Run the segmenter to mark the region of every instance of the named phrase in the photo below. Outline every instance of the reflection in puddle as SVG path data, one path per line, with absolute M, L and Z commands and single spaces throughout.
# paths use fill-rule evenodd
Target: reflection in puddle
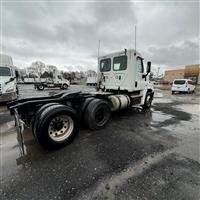
M 0 124 L 0 133 L 3 134 L 7 134 L 11 132 L 15 131 L 15 122 L 13 121 L 8 122 L 3 124 Z
M 162 91 L 157 92 L 159 91 L 155 91 L 154 96 L 154 98 L 159 98 L 163 97 L 163 95 Z
M 170 115 L 167 115 L 160 111 L 156 111 L 152 112 L 152 123 L 164 122 L 164 121 L 172 118 L 174 116 Z
M 172 103 L 173 101 L 171 99 L 163 98 L 154 98 L 153 101 L 153 103 Z
M 193 114 L 200 115 L 200 105 L 198 104 L 181 104 L 183 105 L 178 105 L 175 107 L 183 111 Z

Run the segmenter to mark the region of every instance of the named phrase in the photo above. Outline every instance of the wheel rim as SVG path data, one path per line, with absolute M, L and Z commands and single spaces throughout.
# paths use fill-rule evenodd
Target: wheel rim
M 50 138 L 55 141 L 62 141 L 66 139 L 70 136 L 73 131 L 74 127 L 74 123 L 71 117 L 66 115 L 62 115 L 62 116 L 55 117 L 50 123 L 49 125 L 48 132 Z
M 65 90 L 67 87 L 67 85 L 64 84 L 63 87 Z
M 107 110 L 105 109 L 107 108 L 102 107 L 104 108 L 99 108 L 96 112 L 94 117 L 95 121 L 98 125 L 101 125 L 105 123 L 109 118 L 109 114 Z
M 102 123 L 100 122 L 104 121 L 105 115 L 104 110 L 105 109 L 101 108 L 98 110 L 97 111 L 95 115 L 95 119 L 96 123 Z
M 39 89 L 43 89 L 43 86 L 41 85 L 40 84 Z
M 152 102 L 151 97 L 152 96 L 148 95 L 146 100 L 148 108 L 149 107 L 151 106 L 151 100 Z

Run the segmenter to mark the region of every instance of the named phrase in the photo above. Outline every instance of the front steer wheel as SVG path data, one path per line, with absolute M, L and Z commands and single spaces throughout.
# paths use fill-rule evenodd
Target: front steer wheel
M 152 103 L 153 97 L 153 93 L 150 91 L 149 90 L 146 94 L 145 101 L 143 107 L 143 109 L 148 110 L 146 109 L 150 109 Z
M 63 105 L 59 104 L 57 105 L 52 105 L 43 110 L 38 121 L 34 125 L 34 132 L 35 136 L 40 144 L 45 147 L 49 149 L 57 149 L 62 147 L 70 143 L 78 131 L 79 129 L 79 122 L 76 111 L 70 107 Z
M 44 85 L 43 84 L 39 84 L 37 87 L 37 89 L 42 91 L 43 89 L 44 91 Z
M 61 89 L 68 89 L 68 85 L 67 84 L 63 84 L 61 87 Z
M 95 99 L 93 100 L 92 100 L 86 108 L 85 111 L 84 116 L 84 120 L 87 126 L 92 130 L 98 130 L 104 128 L 108 122 L 110 118 L 111 114 L 111 110 L 109 104 L 105 100 Z

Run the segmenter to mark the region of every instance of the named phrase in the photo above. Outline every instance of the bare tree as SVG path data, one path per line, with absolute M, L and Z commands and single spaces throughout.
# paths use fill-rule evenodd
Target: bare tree
M 43 62 L 39 61 L 36 61 L 31 64 L 31 68 L 34 69 L 38 76 L 40 78 L 43 73 L 45 70 L 45 64 Z
M 50 73 L 51 72 L 57 71 L 57 67 L 53 65 L 46 65 L 46 71 Z

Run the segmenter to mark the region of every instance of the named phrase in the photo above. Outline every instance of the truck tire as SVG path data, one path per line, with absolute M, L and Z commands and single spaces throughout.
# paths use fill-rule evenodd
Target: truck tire
M 37 89 L 42 91 L 43 89 L 44 91 L 44 85 L 43 84 L 39 84 L 37 87 Z
M 152 103 L 153 97 L 153 93 L 151 91 L 147 91 L 144 104 L 143 107 L 143 109 L 150 109 Z
M 35 124 L 38 124 L 39 120 L 40 120 L 41 114 L 47 107 L 54 105 L 61 105 L 58 103 L 49 103 L 47 104 L 46 104 L 42 106 L 37 110 L 35 114 L 32 118 L 31 121 L 31 125 L 33 136 L 35 136 L 35 128 L 36 128 Z
M 68 85 L 67 84 L 63 84 L 61 87 L 61 89 L 68 89 Z
M 84 120 L 87 126 L 92 130 L 98 130 L 104 128 L 108 122 L 110 118 L 111 114 L 111 109 L 108 103 L 104 100 L 99 99 L 95 99 L 91 101 L 85 110 L 84 116 Z
M 71 142 L 74 137 L 78 131 L 79 129 L 79 122 L 76 111 L 70 107 L 63 105 L 60 104 L 56 105 L 52 105 L 43 110 L 37 123 L 34 124 L 35 135 L 39 143 L 46 148 L 51 149 L 57 149 L 65 146 L 70 142 Z
M 85 110 L 89 104 L 89 103 L 95 99 L 94 97 L 88 97 L 90 98 L 86 98 L 81 107 L 81 113 L 85 113 Z

